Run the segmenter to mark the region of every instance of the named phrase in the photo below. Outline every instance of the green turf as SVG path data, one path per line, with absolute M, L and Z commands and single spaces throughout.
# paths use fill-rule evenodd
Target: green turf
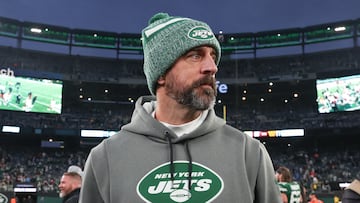
M 5 93 L 8 92 L 9 87 L 13 88 L 10 99 L 7 103 L 4 99 L 0 98 L 0 109 L 8 110 L 23 111 L 35 112 L 44 113 L 54 113 L 61 114 L 62 92 L 62 82 L 57 80 L 38 79 L 17 77 L 0 76 L 0 87 L 4 90 L 5 88 Z M 37 97 L 31 108 L 25 108 L 25 102 L 28 97 L 29 92 L 33 93 L 32 94 L 32 98 Z M 21 96 L 20 102 L 17 103 L 16 100 L 17 95 Z M 53 100 L 53 108 L 51 108 L 51 100 Z M 17 83 L 21 83 L 20 84 L 17 89 Z

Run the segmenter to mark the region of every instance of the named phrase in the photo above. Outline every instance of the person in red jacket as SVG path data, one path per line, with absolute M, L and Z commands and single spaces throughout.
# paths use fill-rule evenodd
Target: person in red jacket
M 309 196 L 310 200 L 309 203 L 324 203 L 322 200 L 318 199 L 317 195 L 315 194 L 317 193 L 312 192 L 312 194 L 311 192 Z

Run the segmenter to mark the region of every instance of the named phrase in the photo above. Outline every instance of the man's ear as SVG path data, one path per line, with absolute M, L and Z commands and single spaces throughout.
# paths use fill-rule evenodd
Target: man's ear
M 160 76 L 158 80 L 157 79 L 157 83 L 160 87 L 161 86 L 165 84 L 165 77 L 164 76 Z

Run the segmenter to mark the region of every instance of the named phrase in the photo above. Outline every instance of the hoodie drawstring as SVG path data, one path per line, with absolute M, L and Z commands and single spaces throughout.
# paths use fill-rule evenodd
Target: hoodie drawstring
M 173 144 L 171 140 L 171 138 L 168 132 L 166 132 L 165 135 L 168 141 L 170 154 L 170 178 L 173 183 L 174 180 L 175 166 L 173 162 L 174 162 L 173 153 Z M 188 176 L 188 186 L 189 192 L 191 189 L 191 185 L 192 177 L 191 179 L 192 171 L 192 159 L 189 147 L 189 144 L 187 140 L 185 143 L 185 146 L 186 152 L 188 159 L 188 171 L 189 175 Z
M 174 167 L 173 160 L 173 148 L 171 140 L 171 138 L 168 132 L 166 132 L 166 138 L 167 136 L 170 152 L 170 171 L 171 181 L 174 181 L 175 165 Z
M 189 172 L 188 181 L 188 188 L 190 192 L 191 189 L 191 183 L 192 177 L 191 179 L 192 171 L 192 159 L 189 146 L 189 142 L 187 140 L 185 143 L 185 146 L 188 158 L 188 174 Z

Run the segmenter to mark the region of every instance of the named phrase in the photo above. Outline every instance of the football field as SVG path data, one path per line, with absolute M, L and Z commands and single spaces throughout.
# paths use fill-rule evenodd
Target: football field
M 0 76 L 0 109 L 7 110 L 24 111 L 29 112 L 50 113 L 54 113 L 61 114 L 62 94 L 62 81 L 56 80 L 41 79 L 27 78 L 18 77 Z

